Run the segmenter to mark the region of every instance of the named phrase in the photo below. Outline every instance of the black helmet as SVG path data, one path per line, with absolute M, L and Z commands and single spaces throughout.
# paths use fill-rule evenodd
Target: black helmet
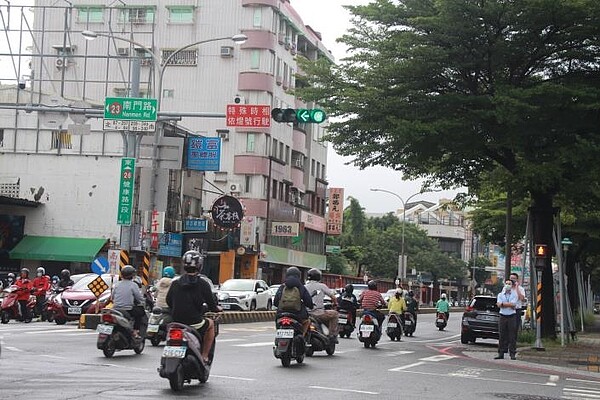
M 61 279 L 66 280 L 70 278 L 70 271 L 67 269 L 63 269 L 60 274 Z
M 183 267 L 186 272 L 191 273 L 201 272 L 203 267 L 203 257 L 198 251 L 194 250 L 189 250 L 183 255 L 182 259 Z
M 125 265 L 121 270 L 121 275 L 123 279 L 132 279 L 136 272 L 136 270 L 133 266 L 129 265 Z
M 28 276 L 29 278 L 29 273 L 30 273 L 29 269 L 25 268 L 22 268 L 20 272 L 21 272 L 21 275 L 25 274 L 27 278 Z
M 369 280 L 367 286 L 368 284 L 368 289 L 373 290 L 377 290 L 377 285 L 376 281 L 372 280 Z
M 314 281 L 320 281 L 322 277 L 322 275 L 321 271 L 315 268 L 313 268 L 309 270 L 307 274 L 308 279 Z
M 295 277 L 298 279 L 302 278 L 301 277 L 301 273 L 300 270 L 296 267 L 289 267 L 286 271 L 286 275 L 285 273 L 286 278 L 289 277 Z
M 411 289 L 408 293 L 409 298 L 410 297 L 414 297 L 414 293 Z
M 354 288 L 352 284 L 347 284 L 345 287 L 345 293 L 349 294 L 347 295 L 352 295 L 353 291 Z

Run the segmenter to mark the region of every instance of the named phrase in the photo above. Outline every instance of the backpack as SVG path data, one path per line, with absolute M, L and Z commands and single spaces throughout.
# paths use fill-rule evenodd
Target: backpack
M 285 286 L 283 290 L 281 298 L 279 304 L 279 309 L 283 311 L 296 312 L 301 311 L 302 307 L 302 303 L 300 291 L 297 287 L 289 287 Z

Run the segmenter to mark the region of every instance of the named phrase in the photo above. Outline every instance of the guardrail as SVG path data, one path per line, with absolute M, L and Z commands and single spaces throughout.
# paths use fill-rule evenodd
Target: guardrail
M 275 311 L 246 311 L 242 312 L 230 311 L 226 311 L 222 313 L 221 322 L 226 324 L 237 323 L 264 322 L 275 321 Z M 79 329 L 95 329 L 101 320 L 101 314 L 82 314 L 79 321 Z M 418 314 L 430 314 L 435 312 L 435 308 L 421 308 Z M 388 310 L 383 308 L 380 312 L 387 314 Z M 358 309 L 357 315 L 360 315 L 362 310 Z

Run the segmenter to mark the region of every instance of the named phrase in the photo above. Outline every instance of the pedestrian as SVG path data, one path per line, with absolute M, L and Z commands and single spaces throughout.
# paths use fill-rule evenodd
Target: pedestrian
M 527 310 L 527 302 L 525 289 L 521 286 L 519 280 L 519 275 L 514 272 L 510 274 L 510 278 L 511 282 L 515 285 L 517 292 L 519 300 L 516 308 L 516 312 L 517 316 L 515 320 L 517 327 L 517 333 L 521 329 L 522 325 L 523 310 Z
M 519 299 L 518 290 L 510 279 L 505 281 L 505 285 L 503 289 L 497 296 L 497 305 L 500 309 L 499 328 L 499 335 L 498 354 L 494 359 L 503 359 L 505 353 L 509 352 L 511 360 L 516 360 L 517 325 L 515 321 L 517 315 L 516 310 Z

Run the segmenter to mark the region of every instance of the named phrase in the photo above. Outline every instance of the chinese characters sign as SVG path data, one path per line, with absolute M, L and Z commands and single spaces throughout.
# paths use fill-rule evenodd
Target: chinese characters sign
M 211 215 L 215 224 L 216 225 L 224 229 L 235 229 L 239 227 L 243 217 L 243 209 L 239 200 L 234 197 L 225 195 L 219 198 L 213 203 L 211 210 Z
M 187 155 L 187 168 L 192 170 L 207 171 L 219 171 L 220 167 L 220 157 L 221 139 L 219 138 L 194 137 L 188 140 Z
M 256 241 L 255 236 L 256 238 L 257 218 L 254 216 L 248 216 L 242 219 L 240 230 L 240 246 L 256 246 Z
M 190 231 L 207 232 L 208 230 L 208 220 L 206 219 L 192 218 L 188 218 L 184 220 L 184 231 Z
M 145 98 L 113 98 L 109 97 L 105 98 L 104 119 L 113 120 L 146 121 L 157 121 L 157 99 Z
M 135 169 L 135 158 L 123 158 L 121 164 L 120 183 L 117 224 L 122 225 L 131 225 L 131 221 L 133 204 Z
M 226 112 L 226 125 L 230 127 L 239 127 L 262 128 L 270 127 L 271 115 L 270 106 L 266 105 L 231 104 L 228 104 Z
M 328 217 L 327 226 L 327 235 L 339 235 L 342 233 L 343 213 L 343 206 L 344 188 L 330 188 L 329 191 Z

